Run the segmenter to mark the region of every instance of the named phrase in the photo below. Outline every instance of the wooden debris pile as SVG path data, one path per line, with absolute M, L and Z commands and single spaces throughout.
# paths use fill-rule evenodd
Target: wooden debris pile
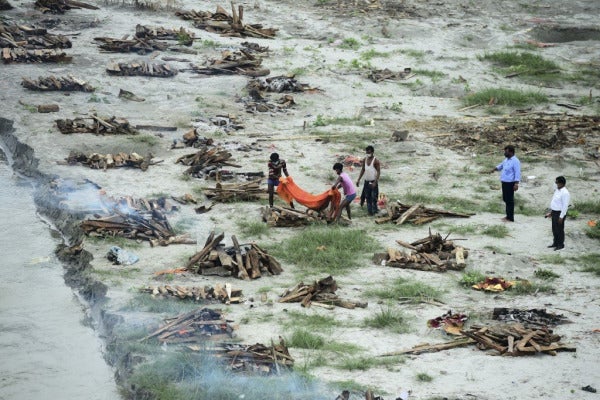
M 71 75 L 60 77 L 51 76 L 45 77 L 40 77 L 36 80 L 27 79 L 23 77 L 21 85 L 27 89 L 39 91 L 75 91 L 92 92 L 96 89 L 85 81 L 74 77 Z
M 149 286 L 140 289 L 140 291 L 150 293 L 154 296 L 158 296 L 162 298 L 166 297 L 170 298 L 174 297 L 184 300 L 188 300 L 208 302 L 212 301 L 227 304 L 235 304 L 240 303 L 242 296 L 242 289 L 232 289 L 231 284 L 227 283 L 223 285 L 217 284 L 213 287 L 209 286 L 201 287 L 195 286 L 189 287 L 185 287 L 177 285 L 173 286 L 169 285 L 159 286 Z
M 248 51 L 255 53 L 265 53 L 269 52 L 269 47 L 267 46 L 261 46 L 260 44 L 253 42 L 242 42 L 240 45 L 242 46 Z
M 433 234 L 430 231 L 429 236 L 411 243 L 407 243 L 400 240 L 395 241 L 400 245 L 410 250 L 410 254 L 389 247 L 387 253 L 376 253 L 373 259 L 375 263 L 397 268 L 422 270 L 427 271 L 445 272 L 447 270 L 460 270 L 464 269 L 466 265 L 465 260 L 468 256 L 468 251 L 462 247 L 454 245 L 453 241 L 447 240 L 448 236 L 444 239 L 439 233 Z
M 92 169 L 98 169 L 123 168 L 123 167 L 138 168 L 145 172 L 152 163 L 151 161 L 152 156 L 143 157 L 134 152 L 130 153 L 126 153 L 122 152 L 113 154 L 106 154 L 92 153 L 88 155 L 80 152 L 71 151 L 66 160 L 68 164 L 73 165 L 78 164 L 87 166 Z
M 243 21 L 243 6 L 238 6 L 237 13 L 233 2 L 230 7 L 232 12 L 230 16 L 225 9 L 218 5 L 215 13 L 196 11 L 179 11 L 174 14 L 185 20 L 191 20 L 196 28 L 205 30 L 209 32 L 231 37 L 243 37 L 268 38 L 270 39 L 275 37 L 277 29 L 271 28 L 265 28 L 260 24 L 245 24 Z
M 224 238 L 224 233 L 215 236 L 213 231 L 207 239 L 203 249 L 191 257 L 184 267 L 185 269 L 194 271 L 199 274 L 206 275 L 232 276 L 246 280 L 260 278 L 263 274 L 272 275 L 279 275 L 283 270 L 279 262 L 272 256 L 255 244 L 248 244 L 240 245 L 236 237 L 232 236 L 233 246 L 227 247 L 221 243 Z
M 257 91 L 253 92 L 251 90 L 249 96 L 243 98 L 240 100 L 244 103 L 245 111 L 252 114 L 268 112 L 286 112 L 296 104 L 292 95 L 284 95 L 273 103 L 261 96 Z
M 308 84 L 303 84 L 299 82 L 292 76 L 277 76 L 264 79 L 253 79 L 247 83 L 246 87 L 249 91 L 254 89 L 255 90 L 279 93 L 286 92 L 303 92 L 310 89 Z
M 107 118 L 101 118 L 94 114 L 91 114 L 88 118 L 64 119 L 60 119 L 56 120 L 57 126 L 61 133 L 65 134 L 82 133 L 91 133 L 103 135 L 121 134 L 128 135 L 135 135 L 140 133 L 130 125 L 129 121 L 124 118 L 118 118 L 114 116 Z
M 181 27 L 178 29 L 167 29 L 163 27 L 151 27 L 138 24 L 136 27 L 135 37 L 141 39 L 147 40 L 148 39 L 171 40 L 178 41 L 180 44 L 188 46 L 192 45 L 195 37 L 194 33 Z
M 186 313 L 170 319 L 164 320 L 167 324 L 140 340 L 145 341 L 151 338 L 157 337 L 158 341 L 162 343 L 201 343 L 209 339 L 216 340 L 224 340 L 232 338 L 234 329 L 219 311 L 203 308 Z
M 207 198 L 215 202 L 222 202 L 220 203 L 236 201 L 252 201 L 264 198 L 266 194 L 265 190 L 261 185 L 261 179 L 251 181 L 238 183 L 225 183 L 217 182 L 214 188 L 203 188 L 203 191 Z
M 221 59 L 212 59 L 207 61 L 205 66 L 200 66 L 191 64 L 189 69 L 185 70 L 204 75 L 222 75 L 224 74 L 231 75 L 235 74 L 251 76 L 265 76 L 271 72 L 267 69 L 261 68 L 262 59 L 253 55 L 243 49 L 238 51 L 224 50 L 221 54 Z
M 430 222 L 441 217 L 448 217 L 467 218 L 476 214 L 470 213 L 461 213 L 428 208 L 420 204 L 410 205 L 403 204 L 399 200 L 395 203 L 390 203 L 387 207 L 387 216 L 375 219 L 376 224 L 380 224 L 390 222 L 400 225 L 406 222 L 409 222 L 416 225 L 419 225 Z
M 569 322 L 565 316 L 547 312 L 546 309 L 533 309 L 525 310 L 502 308 L 494 308 L 492 318 L 499 321 L 511 323 L 517 322 L 522 324 L 528 328 L 537 328 L 549 326 L 554 326 Z
M 273 206 L 272 208 L 267 206 L 262 209 L 262 220 L 267 223 L 268 226 L 275 227 L 293 227 L 309 225 L 317 223 L 325 223 L 326 221 L 323 215 L 313 210 L 302 211 L 286 207 Z
M 546 327 L 535 329 L 529 329 L 520 324 L 509 324 L 511 325 L 487 326 L 486 327 L 474 326 L 466 331 L 460 331 L 463 335 L 468 337 L 476 342 L 479 349 L 484 350 L 495 350 L 499 355 L 514 356 L 519 356 L 534 355 L 538 353 L 542 353 L 554 355 L 559 351 L 575 352 L 576 348 L 560 343 L 561 336 L 552 333 L 554 332 Z
M 36 0 L 35 4 L 35 8 L 39 9 L 43 13 L 63 14 L 67 11 L 71 9 L 80 9 L 82 8 L 94 10 L 98 10 L 99 8 L 95 6 L 89 4 L 74 0 Z
M 4 63 L 10 63 L 14 62 L 19 63 L 53 63 L 70 62 L 73 58 L 66 55 L 66 53 L 59 50 L 51 49 L 43 49 L 29 50 L 22 48 L 5 48 L 7 47 L 1 49 L 2 53 L 1 56 Z
M 134 52 L 141 55 L 150 53 L 156 50 L 163 51 L 169 47 L 169 43 L 162 41 L 158 41 L 151 39 L 147 39 L 136 37 L 132 39 L 119 39 L 107 37 L 97 37 L 93 39 L 100 44 L 98 44 L 99 48 L 107 52 L 118 52 L 125 53 Z
M 57 35 L 48 33 L 46 29 L 42 28 L 35 28 L 30 26 L 24 25 L 8 24 L 0 21 L 0 47 L 7 48 L 32 50 L 51 49 L 57 49 L 72 48 L 72 43 L 65 35 Z
M 122 76 L 140 76 L 163 77 L 170 77 L 174 76 L 179 72 L 176 68 L 164 63 L 149 63 L 142 61 L 136 61 L 138 62 L 124 63 L 111 63 L 108 65 L 106 70 L 108 74 Z
M 414 76 L 412 72 L 411 68 L 406 68 L 402 71 L 396 72 L 390 70 L 386 68 L 382 70 L 371 70 L 367 75 L 368 79 L 369 79 L 376 83 L 388 80 L 400 80 L 407 79 Z
M 349 309 L 353 309 L 357 307 L 366 308 L 368 304 L 364 302 L 360 302 L 345 300 L 338 297 L 334 292 L 338 289 L 336 281 L 330 275 L 310 285 L 307 285 L 301 282 L 292 288 L 286 290 L 280 297 L 279 303 L 300 302 L 303 307 L 318 306 L 331 309 L 335 306 L 341 307 Z
M 240 165 L 235 164 L 230 161 L 232 154 L 221 146 L 212 147 L 205 146 L 195 153 L 182 156 L 177 159 L 176 162 L 190 167 L 183 173 L 200 178 L 208 176 L 212 171 L 217 172 L 222 166 L 241 167 Z
M 290 355 L 284 340 L 281 337 L 279 344 L 271 343 L 271 347 L 263 344 L 246 345 L 242 344 L 226 343 L 220 343 L 214 350 L 215 356 L 226 361 L 229 369 L 235 372 L 247 372 L 263 374 L 278 374 L 284 370 L 288 370 L 292 368 L 294 364 L 294 360 Z

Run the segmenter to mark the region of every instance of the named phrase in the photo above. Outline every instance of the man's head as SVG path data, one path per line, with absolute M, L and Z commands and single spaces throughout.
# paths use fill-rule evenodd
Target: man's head
M 341 173 L 343 169 L 343 164 L 341 163 L 335 163 L 333 166 L 333 170 L 335 170 L 338 175 L 341 174 Z
M 566 184 L 566 180 L 564 176 L 558 176 L 555 180 L 555 182 L 557 186 L 559 189 L 565 186 Z
M 275 162 L 279 160 L 279 156 L 278 153 L 272 153 L 270 156 L 270 160 L 273 162 Z
M 507 145 L 504 149 L 504 155 L 508 158 L 513 157 L 515 153 L 515 149 L 514 146 L 510 145 Z
M 368 146 L 367 146 L 365 150 L 366 152 L 367 157 L 372 158 L 374 154 L 374 147 L 370 145 Z

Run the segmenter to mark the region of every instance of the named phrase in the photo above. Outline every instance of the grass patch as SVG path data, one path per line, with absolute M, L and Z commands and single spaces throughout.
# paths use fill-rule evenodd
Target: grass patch
M 389 58 L 392 54 L 388 52 L 379 52 L 373 49 L 369 50 L 361 53 L 360 58 L 364 60 L 370 60 L 373 58 Z
M 508 293 L 515 295 L 534 295 L 538 293 L 554 293 L 555 291 L 554 287 L 548 284 L 541 284 L 524 280 L 520 280 L 522 281 L 517 281 L 515 285 L 508 290 Z
M 275 256 L 297 265 L 307 272 L 332 274 L 339 273 L 353 269 L 361 265 L 361 257 L 363 253 L 376 251 L 378 246 L 374 239 L 369 236 L 362 230 L 350 229 L 342 227 L 309 227 L 289 239 L 272 251 Z
M 581 213 L 596 214 L 600 214 L 600 200 L 595 200 L 597 201 L 587 201 L 579 202 L 575 203 L 575 205 L 574 209 L 580 212 Z
M 548 102 L 548 97 L 542 93 L 538 92 L 518 90 L 497 88 L 490 88 L 467 95 L 462 99 L 465 106 L 485 104 L 490 104 L 490 102 L 497 105 L 518 106 L 523 106 Z
M 487 53 L 478 58 L 481 60 L 490 61 L 502 67 L 504 72 L 508 74 L 515 73 L 521 76 L 535 76 L 552 74 L 556 74 L 561 71 L 559 65 L 552 61 L 546 59 L 539 55 L 528 52 L 517 52 L 511 51 L 509 52 L 503 52 Z
M 509 231 L 507 227 L 503 225 L 495 225 L 491 226 L 487 226 L 482 230 L 482 234 L 496 238 L 503 238 L 507 236 L 508 236 Z
M 545 280 L 552 280 L 557 278 L 561 276 L 550 270 L 544 269 L 538 269 L 534 271 L 534 276 L 540 279 Z
M 549 254 L 547 255 L 543 255 L 539 257 L 539 260 L 544 263 L 549 264 L 553 264 L 557 265 L 560 264 L 564 264 L 566 263 L 566 259 L 559 254 Z
M 315 350 L 318 349 L 322 349 L 325 345 L 325 340 L 322 336 L 314 334 L 304 329 L 298 329 L 292 333 L 291 337 L 286 340 L 287 345 L 291 347 Z
M 423 193 L 417 193 L 409 191 L 404 195 L 402 197 L 402 201 L 410 204 L 421 203 L 426 205 L 433 204 L 441 204 L 445 209 L 460 212 L 471 212 L 479 208 L 477 203 L 466 199 L 449 196 L 433 196 Z
M 418 75 L 426 76 L 430 78 L 433 82 L 437 82 L 438 81 L 442 78 L 446 76 L 446 74 L 440 71 L 433 70 L 419 69 L 414 69 L 416 70 L 412 70 L 412 72 Z
M 326 315 L 312 314 L 311 315 L 296 311 L 289 311 L 287 314 L 290 320 L 283 323 L 284 327 L 287 328 L 293 328 L 301 326 L 307 329 L 314 330 L 330 331 L 335 326 L 339 325 L 333 316 Z
M 407 320 L 407 316 L 401 311 L 389 307 L 385 308 L 382 308 L 371 317 L 364 320 L 364 326 L 379 329 L 388 329 L 395 333 L 404 333 L 408 331 Z
M 433 379 L 433 377 L 432 377 L 426 373 L 418 373 L 416 376 L 416 380 L 420 382 L 431 382 Z
M 339 369 L 352 371 L 355 370 L 365 371 L 370 369 L 379 365 L 380 360 L 374 357 L 356 357 L 354 358 L 346 358 L 336 365 Z
M 424 58 L 425 54 L 425 52 L 421 50 L 409 49 L 405 49 L 398 51 L 402 54 L 412 57 L 416 59 L 420 59 Z
M 467 287 L 470 287 L 485 280 L 487 276 L 479 271 L 470 271 L 463 273 L 459 281 L 460 285 Z
M 381 299 L 406 302 L 415 304 L 439 299 L 442 295 L 442 291 L 426 284 L 418 281 L 401 278 L 398 278 L 388 287 L 381 289 L 375 289 L 367 290 L 367 295 L 375 296 Z
M 355 126 L 366 126 L 370 124 L 369 120 L 361 118 L 337 117 L 333 118 L 322 116 L 324 115 L 319 114 L 316 118 L 315 122 L 313 122 L 313 126 L 318 127 L 322 126 L 335 125 L 341 125 L 348 126 L 352 125 Z
M 255 221 L 241 220 L 236 222 L 236 223 L 242 234 L 246 237 L 261 237 L 264 235 L 268 235 L 269 231 L 269 228 L 266 223 L 259 221 Z
M 339 48 L 344 49 L 355 50 L 359 49 L 361 45 L 359 41 L 353 38 L 345 38 L 339 46 Z
M 578 257 L 577 260 L 583 264 L 583 267 L 581 271 L 594 273 L 596 276 L 600 276 L 600 253 L 592 253 L 584 255 Z

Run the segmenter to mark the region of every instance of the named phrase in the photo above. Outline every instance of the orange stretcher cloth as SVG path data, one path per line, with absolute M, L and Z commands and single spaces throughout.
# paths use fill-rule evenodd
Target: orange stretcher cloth
M 337 210 L 341 201 L 341 193 L 336 189 L 331 189 L 317 195 L 310 194 L 297 186 L 291 176 L 279 178 L 279 184 L 277 187 L 277 193 L 286 203 L 290 203 L 292 199 L 310 209 L 320 211 L 324 210 L 327 206 L 331 205 L 332 210 Z

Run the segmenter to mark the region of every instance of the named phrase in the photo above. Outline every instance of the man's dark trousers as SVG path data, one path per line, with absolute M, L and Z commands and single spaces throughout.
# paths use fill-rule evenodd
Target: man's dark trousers
M 515 182 L 502 182 L 502 190 L 503 200 L 506 206 L 506 218 L 510 221 L 514 221 L 514 186 Z
M 361 202 L 363 195 L 365 199 L 367 204 L 367 210 L 369 215 L 373 215 L 377 214 L 378 210 L 377 205 L 379 193 L 378 190 L 378 185 L 371 185 L 372 181 L 364 181 L 362 194 L 361 197 Z
M 564 241 L 565 235 L 564 230 L 564 226 L 566 218 L 566 214 L 562 223 L 559 223 L 560 213 L 562 212 L 552 210 L 551 215 L 552 221 L 553 243 L 557 247 L 564 247 Z

